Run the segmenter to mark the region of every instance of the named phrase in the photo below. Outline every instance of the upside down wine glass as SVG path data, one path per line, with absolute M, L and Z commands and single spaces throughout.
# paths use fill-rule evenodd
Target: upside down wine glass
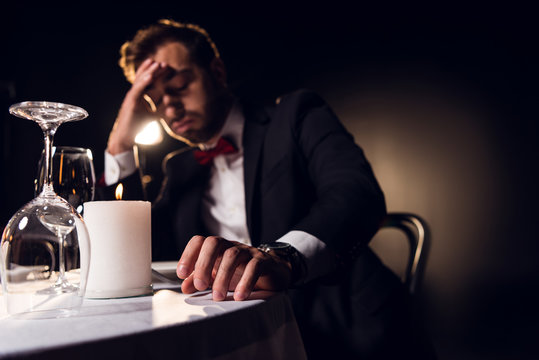
M 79 308 L 83 301 L 88 273 L 90 252 L 89 235 L 82 218 L 70 204 L 54 192 L 51 179 L 52 173 L 51 161 L 53 137 L 59 126 L 65 122 L 81 120 L 87 117 L 88 113 L 82 108 L 66 104 L 41 101 L 43 102 L 24 102 L 13 105 L 8 109 L 12 115 L 37 122 L 44 134 L 44 173 L 42 189 L 38 196 L 24 206 L 11 218 L 2 235 L 0 254 L 0 266 L 5 305 L 9 314 L 32 318 L 41 317 L 58 317 L 70 315 Z

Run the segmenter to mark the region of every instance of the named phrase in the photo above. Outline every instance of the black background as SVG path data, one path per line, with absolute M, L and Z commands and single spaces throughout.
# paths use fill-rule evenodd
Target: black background
M 243 5 L 224 2 L 170 3 L 154 1 L 145 5 L 138 2 L 121 5 L 109 3 L 85 3 L 75 6 L 9 4 L 1 11 L 0 82 L 2 92 L 0 189 L 1 193 L 1 227 L 5 225 L 12 214 L 33 196 L 33 177 L 42 146 L 42 135 L 37 125 L 8 115 L 7 108 L 11 103 L 28 100 L 49 100 L 83 106 L 91 116 L 82 122 L 63 125 L 56 135 L 55 144 L 92 148 L 97 174 L 101 173 L 107 136 L 128 85 L 117 65 L 119 47 L 140 27 L 166 17 L 197 23 L 206 28 L 218 46 L 228 69 L 230 84 L 237 93 L 267 99 L 299 87 L 309 87 L 322 93 L 343 117 L 369 93 L 398 94 L 423 94 L 434 88 L 446 98 L 461 99 L 486 116 L 473 125 L 489 139 L 481 149 L 496 168 L 496 194 L 487 202 L 475 204 L 481 229 L 474 229 L 474 222 L 466 223 L 473 235 L 484 230 L 484 240 L 474 236 L 459 242 L 446 241 L 436 251 L 434 244 L 429 266 L 431 288 L 427 287 L 427 306 L 440 358 L 534 358 L 533 342 L 536 337 L 538 288 L 536 211 L 537 203 L 538 124 L 537 111 L 537 26 L 532 9 L 515 3 L 511 5 L 475 4 L 356 4 L 340 2 L 311 3 L 273 2 Z M 445 288 L 444 277 L 458 270 L 466 260 L 457 256 L 442 265 L 445 250 L 457 255 L 462 244 L 485 243 L 484 251 L 474 255 L 487 259 L 480 273 L 461 275 L 473 289 L 459 290 L 453 299 L 439 299 L 436 289 Z M 375 170 L 382 167 L 376 155 L 376 134 L 359 135 L 352 131 L 357 138 L 365 137 Z M 424 214 L 433 227 L 446 224 L 448 215 Z M 437 164 L 427 148 L 413 153 L 427 163 Z M 444 177 L 426 168 L 426 183 Z M 464 146 L 451 156 L 460 159 L 470 156 Z M 405 196 L 406 189 L 394 192 L 390 185 L 385 195 Z M 440 325 L 438 317 L 444 312 L 455 316 Z M 494 219 L 484 214 L 484 207 L 496 208 Z M 479 170 L 471 175 L 488 179 L 492 174 Z M 413 135 L 428 142 L 429 133 Z M 451 303 L 459 299 L 459 312 Z M 434 202 L 433 209 L 445 206 Z M 472 206 L 463 201 L 462 208 Z

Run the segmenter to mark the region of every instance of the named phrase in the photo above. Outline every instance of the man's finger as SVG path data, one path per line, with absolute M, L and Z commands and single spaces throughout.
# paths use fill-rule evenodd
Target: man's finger
M 213 299 L 216 301 L 224 300 L 227 292 L 230 287 L 231 280 L 239 264 L 249 261 L 249 253 L 238 246 L 232 246 L 224 251 L 212 288 L 213 292 Z
M 227 241 L 221 238 L 213 236 L 205 238 L 199 253 L 196 262 L 194 270 L 194 286 L 200 291 L 207 289 L 210 286 L 212 278 L 212 271 L 214 264 L 218 257 L 222 252 L 224 247 L 228 246 Z
M 214 263 L 211 276 L 213 280 L 216 276 L 222 260 L 222 255 L 219 255 Z
M 198 235 L 192 237 L 185 248 L 179 261 L 177 267 L 177 276 L 182 279 L 186 279 L 189 275 L 193 273 L 195 266 L 197 260 L 201 249 L 205 239 L 205 237 Z
M 229 285 L 228 291 L 234 291 L 236 288 L 242 276 L 244 271 L 247 264 L 248 263 L 240 263 L 236 268 L 236 269 L 230 282 Z
M 154 63 L 154 60 L 150 58 L 147 58 L 147 59 L 143 61 L 137 69 L 135 73 L 135 78 L 141 74 L 141 73 L 146 71 L 151 64 Z
M 253 257 L 248 263 L 239 282 L 236 287 L 234 294 L 234 299 L 237 301 L 241 301 L 247 299 L 250 295 L 259 277 L 262 272 L 262 260 L 257 257 Z
M 153 81 L 155 76 L 154 75 L 159 68 L 160 64 L 156 62 L 152 62 L 147 68 L 142 71 L 138 72 L 133 83 L 132 89 L 136 90 L 137 92 L 141 92 L 148 88 Z
M 181 287 L 182 293 L 187 294 L 191 294 L 196 292 L 197 290 L 194 286 L 193 282 L 193 278 L 192 274 L 189 276 L 182 282 Z

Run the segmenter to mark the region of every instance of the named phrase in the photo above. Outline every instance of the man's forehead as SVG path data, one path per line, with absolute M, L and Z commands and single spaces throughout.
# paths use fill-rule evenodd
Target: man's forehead
M 179 71 L 188 67 L 192 67 L 190 55 L 188 49 L 182 43 L 176 42 L 168 42 L 158 47 L 156 51 L 152 57 L 155 61 L 160 62 L 164 62 Z

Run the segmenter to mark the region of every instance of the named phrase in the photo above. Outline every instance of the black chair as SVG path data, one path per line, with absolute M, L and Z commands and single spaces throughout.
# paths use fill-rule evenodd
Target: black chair
M 386 248 L 371 247 L 362 253 L 349 271 L 345 271 L 339 278 L 340 284 L 308 283 L 302 292 L 289 291 L 295 302 L 296 318 L 302 330 L 309 359 L 326 359 L 330 357 L 348 359 L 396 359 L 400 357 L 419 359 L 434 359 L 433 352 L 423 326 L 421 299 L 415 296 L 418 292 L 425 266 L 429 238 L 426 223 L 418 215 L 403 213 L 389 213 L 373 240 Z M 395 271 L 392 263 L 383 265 L 385 261 L 382 251 L 392 252 L 397 261 L 405 271 Z M 401 286 L 396 275 L 402 272 L 401 282 L 407 286 Z M 405 236 L 409 245 L 402 243 Z M 409 246 L 409 251 L 403 250 Z
M 427 224 L 422 218 L 415 214 L 409 213 L 389 213 L 383 223 L 379 232 L 389 228 L 394 228 L 400 230 L 405 234 L 408 241 L 409 249 L 407 264 L 403 280 L 410 294 L 415 295 L 419 292 L 423 278 L 427 259 L 430 242 L 430 232 Z

